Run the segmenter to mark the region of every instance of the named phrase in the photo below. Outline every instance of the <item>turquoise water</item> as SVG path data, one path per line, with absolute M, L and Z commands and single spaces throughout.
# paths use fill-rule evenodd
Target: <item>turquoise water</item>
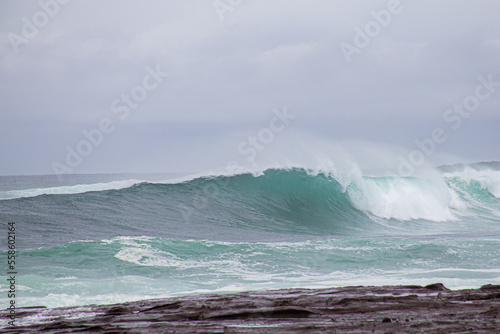
M 255 174 L 216 175 L 178 178 L 142 175 L 72 176 L 62 185 L 48 176 L 0 177 L 0 219 L 6 226 L 8 221 L 16 221 L 18 304 L 24 306 L 43 305 L 51 307 L 115 302 L 191 294 L 293 287 L 322 287 L 327 286 L 443 283 L 450 288 L 475 287 L 489 283 L 500 284 L 500 169 L 497 163 L 440 168 L 437 178 L 385 176 L 342 177 L 333 174 L 299 168 L 271 169 Z M 7 284 L 0 285 L 0 303 L 7 303 Z M 0 259 L 7 256 L 5 242 L 0 253 Z

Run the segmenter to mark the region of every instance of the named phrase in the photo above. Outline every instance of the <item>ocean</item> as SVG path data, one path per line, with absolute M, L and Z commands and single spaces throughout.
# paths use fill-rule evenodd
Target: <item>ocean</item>
M 6 269 L 8 222 L 16 222 L 16 306 L 40 306 L 54 307 L 94 304 L 108 304 L 135 300 L 207 293 L 219 293 L 297 287 L 321 287 L 367 285 L 427 284 L 441 282 L 449 288 L 476 288 L 484 284 L 500 284 L 500 162 L 439 166 L 432 177 L 410 176 L 345 175 L 332 170 L 317 170 L 293 166 L 266 169 L 258 172 L 204 173 L 194 175 L 126 174 L 66 175 L 62 181 L 53 176 L 0 176 L 0 232 L 2 236 L 0 259 Z M 0 305 L 8 305 L 8 282 L 4 278 L 0 283 Z

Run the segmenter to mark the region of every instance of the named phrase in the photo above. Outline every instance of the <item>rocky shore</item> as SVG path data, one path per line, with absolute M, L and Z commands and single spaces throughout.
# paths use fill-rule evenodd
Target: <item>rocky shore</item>
M 1 333 L 73 333 L 77 332 L 94 333 L 345 333 L 500 333 L 500 285 L 485 285 L 478 289 L 450 290 L 438 283 L 423 287 L 419 286 L 352 287 L 319 289 L 293 289 L 213 295 L 201 295 L 162 299 L 148 300 L 111 305 L 96 305 L 49 309 L 42 307 L 20 308 L 16 310 L 16 322 L 19 326 L 2 328 Z M 1 310 L 2 319 L 7 319 L 8 311 Z

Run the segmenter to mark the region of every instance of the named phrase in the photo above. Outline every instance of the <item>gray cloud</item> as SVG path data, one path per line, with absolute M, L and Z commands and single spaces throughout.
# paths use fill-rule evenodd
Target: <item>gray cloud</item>
M 500 24 L 497 15 L 500 5 L 497 1 L 467 2 L 445 1 L 400 1 L 401 13 L 392 16 L 390 23 L 347 63 L 339 46 L 341 42 L 353 44 L 356 26 L 362 29 L 374 19 L 371 12 L 385 10 L 390 1 L 353 2 L 349 1 L 243 1 L 220 19 L 211 1 L 107 1 L 91 2 L 75 0 L 59 6 L 58 12 L 25 44 L 20 44 L 16 54 L 9 40 L 11 32 L 22 36 L 23 16 L 31 21 L 41 9 L 38 1 L 0 2 L 0 152 L 2 159 L 0 174 L 26 174 L 53 173 L 51 162 L 64 160 L 67 146 L 75 147 L 83 137 L 82 130 L 96 128 L 102 118 L 110 118 L 116 127 L 73 172 L 152 171 L 195 171 L 220 165 L 236 153 L 238 143 L 267 124 L 273 109 L 285 106 L 298 117 L 288 131 L 300 142 L 300 133 L 309 133 L 328 140 L 361 140 L 415 148 L 414 140 L 426 137 L 438 126 L 449 130 L 449 140 L 438 148 L 441 158 L 435 157 L 437 163 L 452 155 L 464 160 L 499 160 L 500 89 L 485 100 L 460 129 L 453 131 L 443 120 L 444 111 L 473 93 L 479 78 L 494 74 L 499 82 Z M 169 76 L 122 121 L 111 107 L 113 101 L 140 84 L 148 66 L 168 72 Z

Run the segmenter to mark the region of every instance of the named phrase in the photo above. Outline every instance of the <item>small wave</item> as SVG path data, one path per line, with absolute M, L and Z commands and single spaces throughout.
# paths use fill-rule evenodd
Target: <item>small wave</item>
M 488 169 L 478 170 L 470 167 L 466 167 L 460 172 L 445 173 L 444 176 L 448 178 L 453 178 L 464 181 L 470 186 L 476 184 L 482 189 L 486 190 L 492 195 L 497 198 L 500 198 L 500 171 Z
M 146 181 L 131 179 L 130 180 L 114 181 L 105 183 L 85 184 L 66 186 L 43 188 L 38 188 L 19 190 L 13 190 L 0 192 L 0 200 L 7 200 L 12 199 L 34 197 L 42 195 L 59 195 L 76 194 L 94 191 L 117 190 L 127 188 Z

